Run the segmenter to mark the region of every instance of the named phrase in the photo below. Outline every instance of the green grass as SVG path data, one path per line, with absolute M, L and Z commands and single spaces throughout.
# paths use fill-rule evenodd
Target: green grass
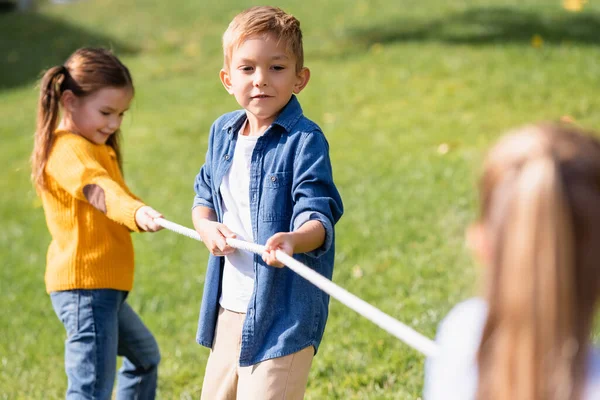
M 345 214 L 337 227 L 337 260 L 334 281 L 431 338 L 440 320 L 456 302 L 475 293 L 476 270 L 464 246 L 463 231 L 475 213 L 474 181 L 484 150 L 503 130 L 526 122 L 569 115 L 586 127 L 599 127 L 600 41 L 600 7 L 589 3 L 579 15 L 562 10 L 559 0 L 497 1 L 390 0 L 348 1 L 289 0 L 276 3 L 302 20 L 307 64 L 312 70 L 311 82 L 299 98 L 307 115 L 321 125 L 331 145 L 334 176 L 344 200 Z M 226 0 L 217 2 L 104 0 L 41 6 L 36 13 L 0 15 L 0 159 L 4 168 L 0 186 L 0 247 L 3 263 L 0 273 L 0 399 L 61 399 L 66 387 L 63 365 L 64 330 L 54 314 L 44 287 L 45 254 L 49 240 L 42 209 L 29 180 L 28 158 L 32 145 L 37 94 L 35 83 L 42 69 L 63 61 L 77 46 L 110 45 L 131 69 L 137 86 L 135 104 L 124 124 L 126 178 L 133 191 L 173 221 L 189 226 L 193 179 L 204 159 L 209 126 L 216 117 L 238 106 L 217 81 L 221 64 L 220 37 L 232 16 L 254 2 Z M 208 350 L 194 343 L 207 252 L 201 244 L 167 231 L 134 236 L 137 263 L 135 287 L 129 301 L 156 335 L 163 354 L 159 386 L 160 399 L 198 399 Z M 313 363 L 306 398 L 311 399 L 416 399 L 422 395 L 423 356 L 332 299 L 331 315 L 320 351 Z M 536 34 L 544 41 L 538 48 L 531 43 Z M 448 154 L 437 152 L 440 144 L 448 144 Z

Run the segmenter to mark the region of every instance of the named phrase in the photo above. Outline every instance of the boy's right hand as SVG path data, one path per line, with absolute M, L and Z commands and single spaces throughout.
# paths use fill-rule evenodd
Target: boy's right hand
M 203 219 L 196 224 L 196 230 L 200 236 L 203 242 L 212 255 L 217 256 L 224 256 L 233 253 L 236 249 L 230 246 L 226 242 L 226 238 L 235 238 L 236 236 L 227 226 L 218 222 L 205 219 Z

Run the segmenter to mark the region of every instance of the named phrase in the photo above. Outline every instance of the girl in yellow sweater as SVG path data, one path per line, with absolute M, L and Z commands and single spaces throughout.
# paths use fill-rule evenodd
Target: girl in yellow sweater
M 32 179 L 41 197 L 52 241 L 48 250 L 45 280 L 56 314 L 66 328 L 68 338 L 65 343 L 65 366 L 68 379 L 67 399 L 110 399 L 116 372 L 116 355 L 124 356 L 123 366 L 118 373 L 117 399 L 153 399 L 156 391 L 157 371 L 160 356 L 157 344 L 152 334 L 125 300 L 133 285 L 134 263 L 133 247 L 130 232 L 156 231 L 161 228 L 153 220 L 162 215 L 145 204 L 130 191 L 123 180 L 119 142 L 119 127 L 135 92 L 129 70 L 110 52 L 103 49 L 78 49 L 63 65 L 50 68 L 42 77 L 35 140 L 32 158 Z

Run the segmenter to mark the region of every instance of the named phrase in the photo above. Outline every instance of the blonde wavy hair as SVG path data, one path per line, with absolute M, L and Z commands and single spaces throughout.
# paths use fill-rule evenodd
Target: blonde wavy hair
M 296 18 L 277 7 L 263 6 L 256 6 L 248 9 L 236 15 L 229 25 L 223 36 L 222 41 L 224 57 L 224 69 L 229 70 L 232 53 L 238 47 L 246 40 L 252 37 L 271 35 L 277 40 L 284 43 L 289 53 L 295 57 L 296 61 L 296 72 L 300 71 L 304 65 L 304 58 L 302 36 L 302 32 L 300 28 L 300 23 Z
M 480 183 L 481 225 L 489 242 L 490 258 L 484 282 L 484 296 L 490 307 L 478 353 L 479 377 L 477 399 L 484 400 L 572 400 L 581 398 L 586 372 L 586 364 L 594 316 L 600 292 L 600 143 L 591 133 L 582 131 L 574 126 L 544 123 L 520 128 L 501 139 L 488 155 Z

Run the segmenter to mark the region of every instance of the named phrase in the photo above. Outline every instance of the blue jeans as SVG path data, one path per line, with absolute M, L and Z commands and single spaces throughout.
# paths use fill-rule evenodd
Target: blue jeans
M 157 367 L 160 360 L 160 354 L 156 340 L 138 316 L 125 301 L 128 292 L 109 289 L 95 289 L 91 290 L 74 290 L 54 292 L 50 295 L 55 312 L 65 327 L 67 334 L 65 345 L 65 367 L 68 380 L 67 399 L 111 399 L 116 371 L 116 355 L 124 356 L 122 367 L 119 371 L 117 389 L 117 399 L 154 399 L 157 385 Z

